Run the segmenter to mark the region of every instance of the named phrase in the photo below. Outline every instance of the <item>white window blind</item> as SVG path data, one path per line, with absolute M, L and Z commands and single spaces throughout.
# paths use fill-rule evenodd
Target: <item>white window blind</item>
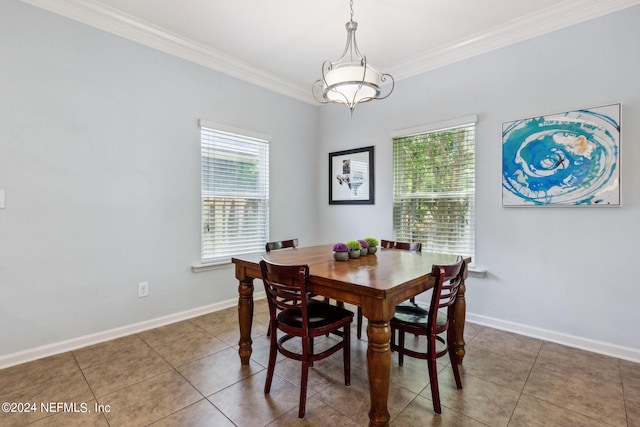
M 201 121 L 201 199 L 202 203 L 201 256 L 201 263 L 219 262 L 229 260 L 233 255 L 262 251 L 269 238 L 269 144 L 268 137 L 256 137 L 250 132 L 231 132 L 218 125 L 206 124 Z
M 396 132 L 393 139 L 393 223 L 395 239 L 399 241 L 422 242 L 423 251 L 443 253 L 473 257 L 475 248 L 474 218 L 475 196 L 475 120 L 473 123 L 415 133 L 400 135 Z

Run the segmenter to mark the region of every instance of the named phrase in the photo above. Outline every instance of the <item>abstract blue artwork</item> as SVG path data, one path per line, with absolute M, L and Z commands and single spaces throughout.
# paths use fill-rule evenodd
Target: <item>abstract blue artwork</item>
M 620 206 L 619 172 L 620 118 L 620 103 L 604 106 L 506 122 L 502 130 L 502 206 Z

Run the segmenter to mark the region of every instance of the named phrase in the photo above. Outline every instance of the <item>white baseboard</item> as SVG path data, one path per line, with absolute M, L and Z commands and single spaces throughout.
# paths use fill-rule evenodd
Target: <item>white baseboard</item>
M 540 339 L 601 354 L 618 358 L 634 362 L 640 362 L 640 349 L 636 349 L 584 338 L 549 330 L 529 326 L 471 313 L 467 313 L 466 320 L 468 322 L 490 327 L 522 335 Z
M 0 369 L 9 367 L 41 358 L 74 350 L 151 329 L 203 315 L 231 307 L 236 306 L 238 302 L 237 298 L 204 306 L 193 309 L 156 318 L 133 324 L 104 331 L 46 345 L 9 354 L 0 356 Z M 265 294 L 263 290 L 262 292 L 255 292 L 254 299 L 257 300 L 265 298 Z
M 38 347 L 10 354 L 0 356 L 0 369 L 88 346 L 177 322 L 224 309 L 237 305 L 237 298 L 229 300 L 133 324 Z M 583 338 L 571 335 L 525 325 L 471 313 L 467 313 L 466 318 L 467 322 L 473 323 L 573 347 L 630 361 L 640 363 L 640 350 Z M 257 292 L 253 295 L 255 300 L 264 299 L 264 292 Z

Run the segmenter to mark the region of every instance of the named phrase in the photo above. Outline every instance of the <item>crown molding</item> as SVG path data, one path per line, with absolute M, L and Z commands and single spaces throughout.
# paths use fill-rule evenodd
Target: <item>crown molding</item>
M 21 1 L 141 44 L 220 72 L 239 79 L 307 103 L 313 103 L 313 99 L 308 88 L 301 88 L 289 82 L 244 63 L 229 55 L 189 39 L 171 33 L 149 23 L 144 22 L 121 12 L 89 0 L 21 0 Z
M 284 95 L 307 103 L 316 104 L 307 88 L 303 88 L 243 62 L 231 56 L 196 42 L 177 35 L 113 9 L 89 0 L 21 0 L 21 1 L 175 56 Z M 525 16 L 520 19 L 509 22 L 501 26 L 435 50 L 422 53 L 389 67 L 386 71 L 398 81 L 459 61 L 529 39 L 640 4 L 640 0 L 566 0 L 557 4 L 553 9 Z
M 499 27 L 480 33 L 468 38 L 432 51 L 424 52 L 404 61 L 399 62 L 384 71 L 395 76 L 395 80 L 402 80 L 453 63 L 539 36 L 606 15 L 640 4 L 640 0 L 568 0 L 559 3 L 552 9 L 525 16 L 519 19 L 511 21 Z

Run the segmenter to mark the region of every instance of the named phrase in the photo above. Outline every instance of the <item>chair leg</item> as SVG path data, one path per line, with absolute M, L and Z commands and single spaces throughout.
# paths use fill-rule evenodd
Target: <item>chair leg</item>
M 403 330 L 399 330 L 398 333 L 398 362 L 400 366 L 403 366 L 404 353 L 405 343 L 405 334 Z
M 390 343 L 391 343 L 390 347 L 391 352 L 394 352 L 396 350 L 395 345 L 396 345 L 395 338 L 396 330 L 395 330 L 392 325 L 390 328 L 391 330 Z
M 357 309 L 357 339 L 360 340 L 361 338 L 362 329 L 363 317 L 361 307 L 358 306 Z
M 268 365 L 266 381 L 265 382 L 264 393 L 269 393 L 274 373 L 275 368 L 275 364 L 278 350 L 277 349 L 277 334 L 272 333 L 270 339 L 270 348 Z M 269 330 L 271 333 L 271 324 Z
M 427 360 L 428 364 L 428 369 L 432 398 L 434 410 L 437 414 L 441 414 L 441 406 L 439 392 L 437 373 L 437 364 L 435 356 L 436 343 L 435 336 L 433 337 L 428 337 L 428 356 Z
M 457 388 L 462 390 L 462 384 L 459 369 L 459 362 L 454 346 L 448 344 L 454 342 L 452 335 L 447 330 L 448 334 L 447 341 L 448 351 L 450 362 L 453 370 Z
M 345 383 L 346 387 L 350 385 L 350 325 L 346 325 L 343 329 L 344 329 L 343 338 L 344 345 L 343 352 L 343 359 Z
M 306 396 L 307 390 L 308 376 L 309 362 L 306 360 L 302 361 L 301 384 L 300 396 L 299 407 L 299 415 L 298 413 L 299 418 L 303 418 L 305 414 L 306 406 Z

